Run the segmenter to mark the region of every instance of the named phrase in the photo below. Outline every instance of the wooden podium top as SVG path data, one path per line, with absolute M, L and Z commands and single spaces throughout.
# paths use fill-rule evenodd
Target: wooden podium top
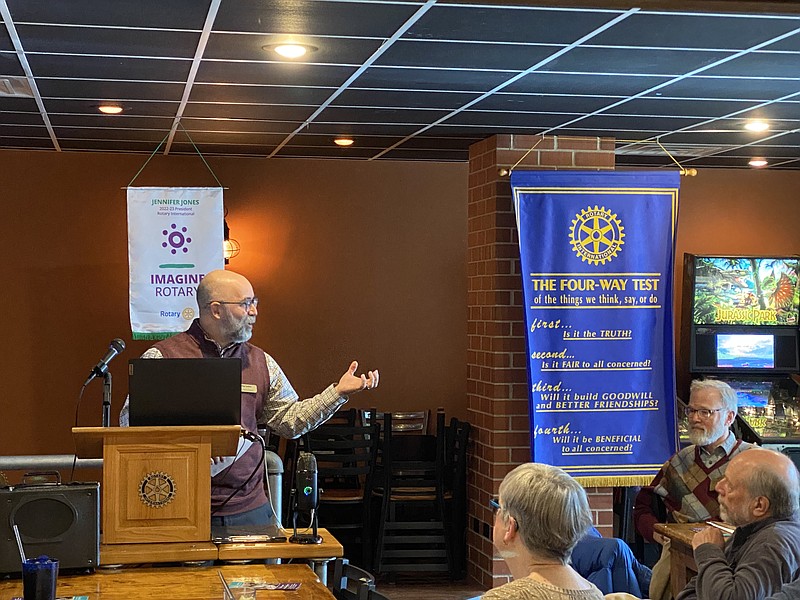
M 126 427 L 76 427 L 72 429 L 76 447 L 76 455 L 80 458 L 103 458 L 103 443 L 120 444 L 137 444 L 142 443 L 151 444 L 210 443 L 212 456 L 232 456 L 236 454 L 241 427 L 234 425 L 224 426 L 181 426 L 159 427 L 148 426 Z

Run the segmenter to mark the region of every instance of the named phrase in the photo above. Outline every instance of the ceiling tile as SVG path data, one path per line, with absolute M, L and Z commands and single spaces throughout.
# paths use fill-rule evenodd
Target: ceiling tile
M 310 106 L 315 106 L 325 101 L 335 89 L 330 87 L 314 88 L 285 85 L 233 85 L 197 83 L 193 86 L 189 102 L 232 103 L 270 104 L 280 104 Z
M 136 58 L 96 57 L 29 54 L 28 58 L 34 77 L 82 78 L 122 80 L 151 81 L 182 81 L 186 79 L 192 62 L 185 60 L 163 60 Z
M 376 66 L 420 67 L 480 70 L 493 70 L 506 72 L 508 78 L 555 54 L 561 48 L 556 46 L 483 44 L 460 42 L 442 42 L 422 40 L 418 41 L 400 41 L 393 44 L 376 62 Z
M 0 52 L 0 75 L 11 76 L 25 76 L 25 72 L 20 63 L 16 53 L 12 50 L 8 51 L 4 51 Z
M 261 84 L 280 85 L 338 87 L 357 69 L 354 67 L 313 65 L 309 64 L 261 63 L 244 63 L 225 61 L 202 61 L 197 76 L 197 82 Z
M 235 0 L 235 2 L 222 2 L 213 28 L 218 31 L 229 31 L 308 35 L 369 36 L 380 38 L 390 37 L 402 23 L 412 16 L 422 3 L 418 2 L 354 2 L 302 0 L 272 4 L 259 0 Z
M 42 0 L 7 0 L 12 17 L 18 23 L 49 23 L 161 28 L 192 29 L 201 30 L 210 5 L 209 0 L 170 0 L 166 2 L 159 0 L 114 1 L 99 3 L 95 0 L 74 0 L 64 1 Z
M 570 44 L 618 16 L 623 11 L 599 10 L 578 10 L 517 6 L 473 6 L 443 4 L 435 6 L 410 28 L 406 36 L 413 39 L 509 42 L 526 43 L 533 41 L 545 44 Z
M 512 74 L 487 71 L 399 68 L 377 67 L 371 67 L 357 79 L 356 84 L 361 88 L 375 88 L 401 90 L 409 90 L 418 89 L 428 91 L 434 90 L 472 92 L 485 92 L 505 82 L 510 78 Z
M 666 13 L 649 13 L 641 11 L 618 24 L 610 30 L 602 33 L 591 40 L 592 44 L 600 45 L 700 49 L 717 49 L 740 50 L 748 48 L 800 27 L 800 18 L 793 17 L 760 15 L 756 18 L 744 18 L 735 15 L 699 13 L 693 14 L 684 12 Z
M 161 100 L 173 102 L 179 102 L 186 85 L 181 83 L 158 82 L 118 81 L 109 81 L 78 79 L 69 79 L 47 78 L 38 77 L 36 82 L 43 97 L 100 100 Z
M 195 31 L 163 31 L 131 29 L 94 28 L 35 25 L 19 25 L 17 28 L 25 53 L 62 54 L 107 55 L 130 57 L 167 57 L 191 59 L 194 55 L 199 41 L 199 33 Z
M 333 105 L 348 106 L 397 107 L 416 108 L 430 108 L 453 109 L 460 107 L 478 97 L 479 93 L 473 92 L 462 93 L 458 92 L 414 91 L 370 89 L 356 88 L 351 87 L 345 91 L 334 100 Z

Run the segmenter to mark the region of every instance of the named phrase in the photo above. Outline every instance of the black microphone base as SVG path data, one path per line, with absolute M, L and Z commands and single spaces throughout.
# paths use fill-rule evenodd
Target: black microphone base
M 306 544 L 321 544 L 323 540 L 322 536 L 311 534 L 295 534 L 289 537 L 289 543 Z

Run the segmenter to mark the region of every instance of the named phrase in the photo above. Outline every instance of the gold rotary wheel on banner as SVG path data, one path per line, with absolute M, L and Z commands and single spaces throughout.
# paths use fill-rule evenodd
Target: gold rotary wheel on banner
M 174 480 L 166 473 L 157 471 L 149 473 L 144 477 L 139 486 L 139 494 L 141 502 L 149 506 L 155 508 L 160 508 L 172 501 L 175 495 L 175 485 Z
M 581 210 L 572 221 L 570 232 L 571 244 L 575 253 L 581 260 L 590 264 L 599 265 L 611 260 L 617 255 L 624 243 L 624 228 L 619 218 L 608 209 L 596 205 Z

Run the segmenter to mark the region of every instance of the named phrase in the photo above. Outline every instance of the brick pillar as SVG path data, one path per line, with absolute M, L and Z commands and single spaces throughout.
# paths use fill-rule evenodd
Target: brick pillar
M 468 575 L 488 588 L 505 583 L 510 577 L 502 559 L 495 557 L 491 539 L 492 515 L 488 505 L 489 498 L 496 494 L 503 477 L 516 465 L 530 460 L 529 421 L 524 318 L 517 230 L 509 178 L 499 174 L 499 169 L 512 167 L 536 144 L 517 168 L 606 170 L 614 168 L 614 140 L 610 138 L 591 138 L 498 135 L 470 146 L 468 220 L 468 410 L 473 429 L 474 448 L 469 458 L 469 490 Z M 611 536 L 613 522 L 611 488 L 591 488 L 587 490 L 595 524 L 604 535 Z

